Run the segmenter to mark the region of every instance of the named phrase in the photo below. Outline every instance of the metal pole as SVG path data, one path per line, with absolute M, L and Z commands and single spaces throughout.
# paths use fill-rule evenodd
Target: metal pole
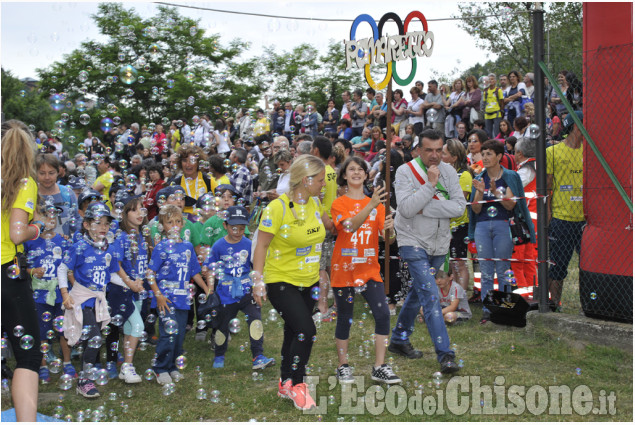
M 549 312 L 548 297 L 548 265 L 546 261 L 548 257 L 547 193 L 546 160 L 546 126 L 544 90 L 544 76 L 539 64 L 543 59 L 544 55 L 544 11 L 540 3 L 536 2 L 533 14 L 533 48 L 535 97 L 534 95 L 536 124 L 540 127 L 540 133 L 536 141 L 536 186 L 538 197 L 537 201 L 538 227 L 538 273 L 539 307 L 541 313 Z
M 391 179 L 390 170 L 391 166 L 390 161 L 391 157 L 392 131 L 391 120 L 392 122 L 392 78 L 388 84 L 386 96 L 387 113 L 386 114 L 386 154 L 385 177 L 385 181 L 387 197 L 385 203 L 385 210 L 386 218 L 390 213 L 390 197 Z M 390 265 L 390 240 L 389 235 L 385 235 L 385 265 L 384 270 L 385 292 L 386 296 L 389 292 L 390 280 L 390 275 L 389 271 Z

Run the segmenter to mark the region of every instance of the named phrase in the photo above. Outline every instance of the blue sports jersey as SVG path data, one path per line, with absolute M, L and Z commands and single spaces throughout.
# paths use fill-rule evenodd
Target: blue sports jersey
M 201 267 L 198 262 L 196 253 L 193 246 L 190 242 L 176 242 L 170 239 L 164 239 L 155 246 L 150 260 L 147 267 L 155 272 L 157 285 L 164 296 L 170 300 L 174 308 L 182 310 L 189 310 L 191 303 L 188 303 L 188 298 L 193 298 L 193 293 L 190 295 L 189 283 L 192 277 L 201 272 Z M 152 307 L 156 306 L 156 298 L 153 298 Z
M 29 268 L 37 268 L 41 267 L 45 268 L 44 274 L 42 278 L 33 277 L 32 282 L 35 302 L 52 305 L 63 302 L 58 285 L 57 270 L 63 259 L 65 253 L 70 245 L 61 235 L 57 234 L 52 238 L 48 239 L 39 238 L 35 240 L 29 240 L 24 243 Z
M 240 301 L 244 295 L 251 292 L 252 282 L 249 276 L 251 268 L 251 251 L 252 241 L 243 236 L 242 240 L 236 244 L 232 244 L 226 241 L 224 237 L 218 240 L 212 247 L 205 264 L 211 270 L 213 263 L 222 262 L 222 268 L 216 267 L 216 270 L 222 270 L 222 274 L 218 276 L 216 290 L 220 298 L 222 304 L 232 304 Z
M 134 280 L 140 279 L 145 280 L 145 278 L 148 262 L 148 244 L 144 237 L 140 233 L 133 234 L 129 234 L 121 229 L 117 234 L 114 244 L 119 253 L 121 267 L 128 276 Z M 138 293 L 133 293 L 134 300 L 139 300 Z
M 119 252 L 113 244 L 109 244 L 107 248 L 103 250 L 95 248 L 84 240 L 80 240 L 72 245 L 64 259 L 66 265 L 74 274 L 75 280 L 83 286 L 93 291 L 105 291 L 107 285 L 110 281 L 110 274 L 119 271 Z M 93 298 L 82 304 L 82 307 L 93 307 L 96 299 Z

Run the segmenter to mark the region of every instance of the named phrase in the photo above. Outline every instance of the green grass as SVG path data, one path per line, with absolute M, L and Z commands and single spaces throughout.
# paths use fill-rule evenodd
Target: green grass
M 195 342 L 193 332 L 188 333 L 185 342 L 187 365 L 184 370 L 185 380 L 176 384 L 176 391 L 166 397 L 161 386 L 154 381 L 129 386 L 116 379 L 99 389 L 103 396 L 96 400 L 86 400 L 75 394 L 75 389 L 63 392 L 57 388 L 58 375 L 53 375 L 52 383 L 40 386 L 41 400 L 38 411 L 48 415 L 69 415 L 77 421 L 79 411 L 102 409 L 101 421 L 145 421 L 149 422 L 182 421 L 389 421 L 633 421 L 632 354 L 615 348 L 581 343 L 562 335 L 558 330 L 536 327 L 521 329 L 479 324 L 480 306 L 472 307 L 475 320 L 447 328 L 453 345 L 464 366 L 457 376 L 479 376 L 481 385 L 492 386 L 497 375 L 505 378 L 504 386 L 523 385 L 528 389 L 535 384 L 544 387 L 566 385 L 572 389 L 585 384 L 591 389 L 596 405 L 600 391 L 616 394 L 615 415 L 550 414 L 548 410 L 536 416 L 526 410 L 521 414 L 473 414 L 469 409 L 466 414 L 454 415 L 446 408 L 444 413 L 430 416 L 411 413 L 408 409 L 396 415 L 386 409 L 380 414 L 339 412 L 342 402 L 340 386 L 328 385 L 337 363 L 334 339 L 335 322 L 321 323 L 310 361 L 310 375 L 320 377 L 316 396 L 322 397 L 326 412 L 319 415 L 306 415 L 295 409 L 289 400 L 281 400 L 277 398 L 278 366 L 267 369 L 253 377 L 247 329 L 241 312 L 242 328 L 229 344 L 225 370 L 212 370 L 213 354 L 207 342 Z M 424 351 L 423 359 L 410 360 L 388 354 L 387 360 L 404 382 L 403 387 L 408 398 L 420 391 L 423 397 L 435 395 L 437 388 L 431 375 L 440 369 L 425 324 L 416 323 L 412 341 L 415 347 Z M 362 297 L 357 296 L 350 344 L 349 363 L 355 367 L 355 375 L 365 377 L 364 386 L 358 394 L 372 394 L 369 373 L 374 359 L 371 338 L 375 323 Z M 278 363 L 282 336 L 282 319 L 272 322 L 267 319 L 271 305 L 267 303 L 263 309 L 266 355 L 275 357 Z M 576 277 L 571 272 L 565 284 L 562 307 L 566 313 L 578 314 L 580 310 Z M 137 352 L 135 363 L 138 373 L 142 374 L 150 365 L 154 350 L 150 345 L 146 350 Z M 11 401 L 4 391 L 2 401 L 3 410 L 10 407 Z M 209 401 L 212 390 L 221 391 L 218 402 Z M 197 400 L 198 389 L 204 389 L 209 397 L 205 400 Z M 438 388 L 442 390 L 447 386 L 447 378 Z M 488 407 L 490 400 L 485 397 L 484 408 Z M 475 402 L 480 405 L 480 398 L 476 393 Z M 392 326 L 396 324 L 396 317 L 392 317 Z
M 226 355 L 226 367 L 222 370 L 212 370 L 213 354 L 206 342 L 195 342 L 192 331 L 186 337 L 187 363 L 184 380 L 176 384 L 176 392 L 168 396 L 162 395 L 162 388 L 153 381 L 129 386 L 115 379 L 99 389 L 103 396 L 96 400 L 86 400 L 75 394 L 74 389 L 66 392 L 56 388 L 59 375 L 54 375 L 52 384 L 39 386 L 49 402 L 40 402 L 39 412 L 49 415 L 71 415 L 75 421 L 79 411 L 103 409 L 103 421 L 241 421 L 255 420 L 260 421 L 426 421 L 425 416 L 411 414 L 408 409 L 396 416 L 385 410 L 381 415 L 340 413 L 338 409 L 342 402 L 339 384 L 330 390 L 328 380 L 337 364 L 334 342 L 335 322 L 320 324 L 310 363 L 311 375 L 321 377 L 316 396 L 325 397 L 326 413 L 319 415 L 305 415 L 294 408 L 290 401 L 277 399 L 278 366 L 267 369 L 253 380 L 247 330 L 244 321 L 241 331 L 233 337 Z M 572 388 L 585 384 L 592 390 L 596 400 L 601 390 L 616 393 L 616 415 L 554 415 L 547 412 L 536 417 L 528 412 L 518 415 L 478 415 L 469 413 L 457 416 L 447 411 L 430 419 L 441 421 L 632 421 L 632 354 L 617 349 L 579 343 L 561 336 L 558 332 L 543 328 L 518 329 L 488 325 L 484 327 L 473 321 L 448 328 L 452 343 L 456 345 L 457 359 L 463 360 L 464 366 L 458 376 L 480 376 L 481 385 L 493 385 L 496 376 L 504 376 L 507 388 L 511 385 L 539 386 L 566 385 Z M 436 388 L 431 375 L 440 369 L 425 325 L 417 323 L 412 339 L 413 344 L 424 351 L 423 359 L 388 358 L 398 375 L 402 377 L 406 394 L 411 397 L 418 388 L 424 397 L 435 394 Z M 362 298 L 357 296 L 355 320 L 351 334 L 349 359 L 357 374 L 366 378 L 362 393 L 372 385 L 368 376 L 373 360 L 370 338 L 374 328 L 373 319 Z M 268 303 L 264 309 L 265 353 L 278 361 L 282 335 L 282 321 L 269 322 L 266 318 L 271 307 Z M 138 351 L 135 362 L 139 374 L 149 367 L 154 351 L 150 346 L 146 351 Z M 216 403 L 210 401 L 209 396 L 214 389 L 220 391 L 220 400 Z M 197 391 L 202 387 L 208 394 L 208 400 L 197 400 Z M 3 410 L 11 404 L 7 396 L 3 394 Z M 480 317 L 480 307 L 473 308 L 475 318 Z M 438 388 L 443 389 L 448 383 L 444 382 Z M 365 355 L 358 355 L 361 346 Z

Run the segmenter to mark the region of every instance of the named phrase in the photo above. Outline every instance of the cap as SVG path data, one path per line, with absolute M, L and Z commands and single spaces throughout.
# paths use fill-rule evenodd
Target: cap
M 68 186 L 72 189 L 74 190 L 79 189 L 83 189 L 86 187 L 86 183 L 84 179 L 79 177 L 71 176 L 68 181 Z
M 78 198 L 78 206 L 82 207 L 81 206 L 85 201 L 90 200 L 95 201 L 99 201 L 102 199 L 102 195 L 100 193 L 93 189 L 87 188 L 89 189 L 85 189 L 82 193 L 81 192 Z
M 214 189 L 214 193 L 218 196 L 222 195 L 227 190 L 231 191 L 234 195 L 238 196 L 240 195 L 237 190 L 233 185 L 229 184 L 222 184 L 218 186 Z
M 135 195 L 131 193 L 126 190 L 121 190 L 116 193 L 115 198 L 115 206 L 120 203 L 124 206 L 130 202 L 131 201 L 140 197 L 140 195 Z
M 564 129 L 567 134 L 571 131 L 572 127 L 575 123 L 571 114 L 569 114 L 564 118 L 563 123 L 563 125 Z M 583 112 L 581 111 L 574 111 L 575 113 L 582 122 L 583 120 Z
M 171 195 L 178 193 L 183 193 L 185 201 L 185 206 L 193 206 L 196 204 L 196 200 L 189 196 L 185 195 L 185 190 L 179 185 L 172 185 L 163 188 L 157 192 L 156 199 L 163 195 L 167 198 Z
M 208 192 L 199 197 L 196 201 L 196 208 L 203 208 L 206 206 L 213 206 L 214 202 L 214 196 L 213 194 Z
M 112 218 L 110 210 L 107 205 L 102 202 L 95 202 L 88 207 L 84 214 L 84 219 L 97 219 L 101 217 L 106 217 L 110 219 Z
M 249 214 L 247 210 L 243 207 L 237 206 L 232 206 L 227 209 L 227 216 L 226 221 L 228 225 L 249 225 Z

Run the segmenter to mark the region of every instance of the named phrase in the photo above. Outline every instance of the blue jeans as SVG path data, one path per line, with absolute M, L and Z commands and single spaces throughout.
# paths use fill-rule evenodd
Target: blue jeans
M 479 258 L 493 258 L 510 259 L 513 251 L 513 245 L 509 223 L 507 220 L 490 220 L 476 223 L 474 237 L 478 255 Z M 510 261 L 479 261 L 481 276 L 481 298 L 483 301 L 488 291 L 493 289 L 494 271 L 498 276 L 499 290 L 506 292 L 511 292 L 511 284 L 508 276 L 505 276 L 505 271 L 510 270 Z M 483 312 L 490 312 L 487 308 L 483 306 Z
M 500 130 L 499 127 L 502 118 L 498 117 L 500 118 L 485 119 L 485 130 L 488 136 L 488 137 L 495 138 L 498 134 Z
M 156 347 L 156 352 L 157 356 L 155 365 L 153 369 L 158 374 L 165 372 L 169 372 L 177 370 L 175 362 L 177 357 L 183 353 L 183 347 L 189 310 L 185 310 L 175 309 L 173 314 L 168 312 L 163 319 L 160 319 L 159 328 L 159 340 Z M 177 321 L 177 326 L 178 332 L 173 334 L 168 334 L 165 329 L 165 323 L 170 319 Z
M 435 346 L 438 362 L 447 354 L 454 355 L 454 353 L 450 348 L 449 338 L 444 321 L 438 296 L 438 291 L 434 274 L 430 272 L 431 267 L 437 270 L 444 264 L 445 255 L 429 256 L 422 247 L 404 246 L 399 248 L 402 260 L 408 263 L 410 274 L 414 281 L 412 287 L 405 300 L 397 320 L 397 325 L 392 331 L 391 342 L 397 344 L 404 344 L 409 342 L 409 338 L 414 330 L 414 321 L 421 306 L 429 334 Z

